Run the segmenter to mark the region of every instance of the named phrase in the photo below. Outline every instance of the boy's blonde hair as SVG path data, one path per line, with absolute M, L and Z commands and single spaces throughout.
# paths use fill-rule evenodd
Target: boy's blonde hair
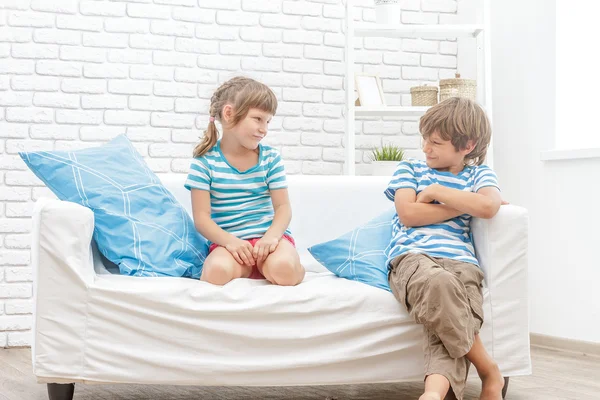
M 491 125 L 484 110 L 475 102 L 465 98 L 452 97 L 430 108 L 421 119 L 419 127 L 422 136 L 425 140 L 436 131 L 443 140 L 451 141 L 457 151 L 465 149 L 469 140 L 473 142 L 475 148 L 465 156 L 465 165 L 481 165 L 484 161 L 491 138 Z
M 216 90 L 211 99 L 209 114 L 210 120 L 208 127 L 204 133 L 202 141 L 194 148 L 193 157 L 200 157 L 216 145 L 218 138 L 218 130 L 214 120 L 222 121 L 222 115 L 223 107 L 227 104 L 232 105 L 234 112 L 232 123 L 233 127 L 246 117 L 251 108 L 257 108 L 270 114 L 275 115 L 278 103 L 275 95 L 271 89 L 267 86 L 250 78 L 241 76 L 237 76 L 224 83 Z

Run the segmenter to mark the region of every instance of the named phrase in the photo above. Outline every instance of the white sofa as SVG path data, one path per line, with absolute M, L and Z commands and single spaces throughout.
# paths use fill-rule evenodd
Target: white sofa
M 32 351 L 33 371 L 39 383 L 47 383 L 52 399 L 71 398 L 73 383 L 128 383 L 194 385 L 268 386 L 349 384 L 422 380 L 421 329 L 389 292 L 335 276 L 319 265 L 306 250 L 310 245 L 332 239 L 394 206 L 382 193 L 388 181 L 386 177 L 289 176 L 289 188 L 293 211 L 292 231 L 307 272 L 305 280 L 297 287 L 279 287 L 262 280 L 238 279 L 222 287 L 191 279 L 128 277 L 110 273 L 100 259 L 92 240 L 94 219 L 92 211 L 77 204 L 50 199 L 39 199 L 34 211 L 32 257 L 34 272 L 34 333 Z M 531 374 L 528 321 L 527 264 L 528 217 L 525 208 L 504 205 L 493 220 L 473 220 L 473 231 L 478 257 L 485 273 L 484 304 L 485 321 L 481 334 L 486 347 L 507 377 Z M 189 192 L 183 187 L 184 176 L 166 175 L 160 178 L 187 209 L 191 209 Z

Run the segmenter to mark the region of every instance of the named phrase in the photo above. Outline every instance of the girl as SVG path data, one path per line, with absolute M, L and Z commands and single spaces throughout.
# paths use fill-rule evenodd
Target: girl
M 185 187 L 191 190 L 193 215 L 196 229 L 212 243 L 200 279 L 214 284 L 223 285 L 236 278 L 266 279 L 274 284 L 292 286 L 301 282 L 305 274 L 288 227 L 291 219 L 291 211 L 284 168 L 280 155 L 274 148 L 259 143 L 267 135 L 268 125 L 277 108 L 277 100 L 273 92 L 266 85 L 245 77 L 235 77 L 221 85 L 212 96 L 209 114 L 209 124 L 202 141 L 194 149 L 194 157 Z M 221 123 L 223 132 L 219 141 L 215 119 Z

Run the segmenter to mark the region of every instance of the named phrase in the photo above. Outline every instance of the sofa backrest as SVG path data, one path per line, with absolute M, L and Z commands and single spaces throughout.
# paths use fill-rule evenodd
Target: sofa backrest
M 393 203 L 387 199 L 383 193 L 389 181 L 389 177 L 355 176 L 295 176 L 288 176 L 289 192 L 293 215 L 290 227 L 299 249 L 303 249 L 315 244 L 332 239 L 366 222 L 387 210 L 393 207 Z M 160 176 L 162 182 L 174 195 L 191 215 L 191 199 L 190 192 L 184 188 L 185 175 L 168 174 Z

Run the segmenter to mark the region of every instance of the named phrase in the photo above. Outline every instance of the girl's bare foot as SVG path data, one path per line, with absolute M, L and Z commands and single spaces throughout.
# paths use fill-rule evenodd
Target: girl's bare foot
M 504 384 L 504 379 L 497 365 L 494 364 L 493 368 L 485 373 L 480 373 L 479 375 L 482 381 L 482 389 L 480 397 L 480 400 L 502 400 L 502 391 Z

